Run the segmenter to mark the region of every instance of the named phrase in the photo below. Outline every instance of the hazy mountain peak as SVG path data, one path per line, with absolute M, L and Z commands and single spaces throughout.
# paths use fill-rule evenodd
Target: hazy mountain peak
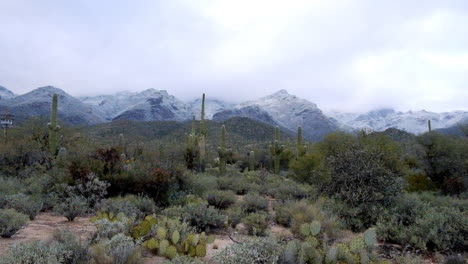
M 2 86 L 0 86 L 0 100 L 5 99 L 10 99 L 16 96 L 15 95 L 13 92 Z
M 280 90 L 272 94 L 271 96 L 277 96 L 275 97 L 281 96 L 279 97 L 288 96 L 290 95 L 287 90 L 283 89 Z

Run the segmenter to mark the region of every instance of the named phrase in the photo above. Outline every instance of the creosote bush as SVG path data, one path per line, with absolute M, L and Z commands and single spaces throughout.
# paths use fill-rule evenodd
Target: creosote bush
M 209 205 L 213 206 L 218 209 L 226 209 L 228 208 L 236 202 L 236 198 L 233 192 L 231 191 L 212 191 L 207 193 L 206 198 Z
M 12 236 L 19 230 L 24 226 L 27 224 L 28 218 L 29 217 L 24 214 L 20 213 L 12 209 L 0 209 L 0 236 L 3 237 L 8 238 Z
M 265 264 L 276 263 L 279 258 L 280 252 L 280 246 L 274 239 L 270 238 L 263 238 L 261 239 L 256 239 L 239 244 L 236 243 L 231 245 L 224 249 L 215 256 L 214 259 L 217 263 L 224 264 Z

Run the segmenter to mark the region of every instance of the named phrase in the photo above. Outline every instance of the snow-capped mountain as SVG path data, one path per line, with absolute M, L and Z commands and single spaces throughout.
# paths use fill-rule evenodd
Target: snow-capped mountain
M 242 117 L 246 117 L 265 123 L 275 126 L 279 126 L 280 124 L 276 122 L 273 118 L 268 112 L 257 105 L 251 105 L 247 106 L 233 109 L 227 109 L 219 112 L 213 115 L 213 121 L 224 121 L 230 118 L 237 116 Z
M 2 86 L 0 86 L 0 100 L 6 100 L 11 99 L 15 97 L 15 94 L 6 88 Z
M 149 89 L 137 94 L 131 102 L 139 100 L 137 103 L 126 109 L 113 118 L 113 120 L 132 120 L 145 121 L 168 120 L 184 121 L 190 119 L 192 115 L 191 106 L 168 94 L 166 90 L 161 90 Z
M 213 117 L 216 113 L 221 112 L 228 109 L 232 109 L 234 105 L 217 99 L 206 98 L 205 101 L 205 118 L 208 119 L 213 119 Z M 196 118 L 200 118 L 202 100 L 201 98 L 197 98 L 189 103 L 192 111 L 192 115 L 195 115 Z
M 438 113 L 423 110 L 419 111 L 412 111 L 402 112 L 387 108 L 383 108 L 367 112 L 362 114 L 354 113 L 344 113 L 335 111 L 326 113 L 330 116 L 347 126 L 357 129 L 362 129 L 364 128 L 376 131 L 383 131 L 389 128 L 395 128 L 416 134 L 425 133 L 428 129 L 427 121 L 431 120 L 432 129 L 447 128 L 455 125 L 459 123 L 468 121 L 468 111 L 458 111 Z
M 281 90 L 273 94 L 256 100 L 243 103 L 236 106 L 235 109 L 241 109 L 250 106 L 257 106 L 267 112 L 277 124 L 295 132 L 298 126 L 302 126 L 304 137 L 315 140 L 320 138 L 329 133 L 339 129 L 339 125 L 337 121 L 326 116 L 322 112 L 315 104 L 306 100 L 290 94 L 285 90 Z
M 28 117 L 35 116 L 47 117 L 50 115 L 52 98 L 52 94 L 57 94 L 59 102 L 58 107 L 58 118 L 69 124 L 95 124 L 105 121 L 100 112 L 96 112 L 91 106 L 85 104 L 58 88 L 51 86 L 44 86 L 36 89 L 26 94 L 20 95 L 6 101 L 6 103 L 1 107 L 3 108 L 16 116 L 16 119 L 27 119 Z

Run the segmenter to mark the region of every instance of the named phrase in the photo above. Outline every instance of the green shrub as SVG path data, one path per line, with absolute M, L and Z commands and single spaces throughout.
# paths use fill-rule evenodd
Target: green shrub
M 109 240 L 105 240 L 99 243 L 92 246 L 91 251 L 92 258 L 91 263 L 96 264 L 105 264 L 109 263 L 118 264 L 137 264 L 141 263 L 141 251 L 137 244 L 133 240 L 133 239 L 123 234 L 117 234 Z
M 329 182 L 321 188 L 323 192 L 344 202 L 348 210 L 344 210 L 340 212 L 340 216 L 346 219 L 349 227 L 353 230 L 361 230 L 375 224 L 383 209 L 394 203 L 394 199 L 401 193 L 402 184 L 397 171 L 392 171 L 386 163 L 385 153 L 373 148 L 367 148 L 358 146 L 328 158 L 328 163 L 331 169 L 331 178 Z
M 209 205 L 213 206 L 218 209 L 226 209 L 228 208 L 236 202 L 236 198 L 233 192 L 231 191 L 212 191 L 207 193 L 206 198 Z
M 312 184 L 316 184 L 324 181 L 324 177 L 326 177 L 325 172 L 323 168 L 323 162 L 322 159 L 324 158 L 317 154 L 313 153 L 307 153 L 307 154 L 297 159 L 292 159 L 289 166 L 293 173 L 289 173 L 289 177 L 297 181 L 298 182 Z
M 66 254 L 64 263 L 71 264 L 85 264 L 89 263 L 90 258 L 89 249 L 89 244 L 85 241 L 81 241 L 80 237 L 79 237 L 70 231 L 66 230 L 57 230 L 53 236 L 53 240 L 57 242 L 64 251 L 69 252 Z
M 187 256 L 183 256 L 175 258 L 174 259 L 163 262 L 163 264 L 202 264 L 206 262 L 204 262 L 198 258 L 191 257 Z
M 209 231 L 220 228 L 224 227 L 225 217 L 220 210 L 208 205 L 206 202 L 198 203 L 191 203 L 184 206 L 180 206 L 167 208 L 161 213 L 164 215 L 172 218 L 176 217 L 181 219 L 187 222 L 201 232 L 204 231 Z
M 127 235 L 131 232 L 130 231 L 133 224 L 133 221 L 123 215 L 119 215 L 113 219 L 106 218 L 102 218 L 94 221 L 97 230 L 94 236 L 94 240 L 99 241 L 105 239 L 110 239 L 114 236 L 121 233 Z
M 268 218 L 266 214 L 262 213 L 251 213 L 244 218 L 243 217 L 242 222 L 246 227 L 247 231 L 249 235 L 260 236 L 262 236 L 266 235 L 266 231 L 268 227 Z
M 1 237 L 5 237 L 7 238 L 12 236 L 20 229 L 27 224 L 28 218 L 27 216 L 12 209 L 0 209 L 0 235 Z
M 383 240 L 394 242 L 404 245 L 410 245 L 421 249 L 438 250 L 457 250 L 464 248 L 464 244 L 468 239 L 468 216 L 457 208 L 447 207 L 435 207 L 427 203 L 420 200 L 417 195 L 406 195 L 397 202 L 395 207 L 388 210 L 381 218 L 377 226 L 379 235 Z
M 227 217 L 227 221 L 229 225 L 230 226 L 234 228 L 240 223 L 245 214 L 241 207 L 239 206 L 233 206 L 225 211 L 225 213 Z
M 36 241 L 27 243 L 14 245 L 14 246 L 10 248 L 6 255 L 1 257 L 0 264 L 50 264 L 73 263 L 84 263 L 82 262 L 66 262 L 71 257 L 72 253 L 64 248 L 63 246 L 56 242 L 50 242 L 48 243 L 40 241 Z
M 144 218 L 146 215 L 150 215 L 157 212 L 158 210 L 153 200 L 145 196 L 127 195 L 123 197 L 115 197 L 107 199 L 103 201 L 97 206 L 99 211 L 105 213 L 111 213 L 115 215 L 122 213 L 126 216 L 131 218 L 140 219 Z
M 225 264 L 271 264 L 276 263 L 279 258 L 280 251 L 280 247 L 277 242 L 273 239 L 269 238 L 264 238 L 262 239 L 256 239 L 239 244 L 233 244 L 224 249 L 215 256 L 214 259 L 216 263 Z
M 243 209 L 246 213 L 251 213 L 260 212 L 262 211 L 267 212 L 268 210 L 268 199 L 267 199 L 256 194 L 248 194 L 243 197 L 243 200 L 241 204 L 241 205 Z
M 81 196 L 77 196 L 73 195 L 73 196 L 68 197 L 61 201 L 57 203 L 54 207 L 54 211 L 61 214 L 66 217 L 69 221 L 73 221 L 77 216 L 82 216 L 87 212 L 88 208 L 88 204 L 86 198 L 85 198 Z
M 234 191 L 237 195 L 245 195 L 251 188 L 250 189 L 250 184 L 242 175 L 236 176 L 238 177 L 226 176 L 220 177 L 218 180 L 218 188 L 221 190 L 230 190 Z
M 309 203 L 306 201 L 278 203 L 274 207 L 276 212 L 275 221 L 279 224 L 287 227 L 291 227 L 291 231 L 298 237 L 301 237 L 301 233 L 300 229 L 303 224 L 318 221 L 321 223 L 322 232 L 326 234 L 331 239 L 336 239 L 341 237 L 342 231 L 342 225 L 337 217 L 324 209 L 324 205 L 328 201 L 321 199 L 313 203 Z
M 40 197 L 34 197 L 26 195 L 20 193 L 20 194 L 9 195 L 5 197 L 5 208 L 15 209 L 16 211 L 20 212 L 29 216 L 30 220 L 33 220 L 40 211 L 41 210 L 43 205 L 42 200 Z

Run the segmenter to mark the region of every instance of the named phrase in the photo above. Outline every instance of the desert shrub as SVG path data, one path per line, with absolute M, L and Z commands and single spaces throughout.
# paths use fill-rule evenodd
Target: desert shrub
M 243 201 L 241 202 L 241 206 L 246 213 L 251 213 L 264 211 L 265 212 L 269 211 L 268 210 L 268 199 L 262 197 L 257 194 L 248 194 L 243 197 Z
M 190 203 L 184 206 L 178 206 L 167 208 L 161 212 L 162 214 L 168 217 L 173 218 L 178 218 L 189 223 L 191 226 L 195 227 L 199 231 L 209 231 L 220 228 L 224 227 L 225 217 L 220 210 L 208 205 L 206 202 L 197 202 L 195 203 Z
M 48 243 L 39 241 L 32 242 L 14 245 L 7 253 L 0 261 L 1 264 L 52 264 L 73 263 L 73 262 L 66 262 L 72 253 L 66 250 L 63 246 L 56 242 L 50 242 Z M 77 263 L 81 262 L 74 262 Z
M 164 264 L 202 264 L 206 262 L 204 262 L 198 258 L 191 257 L 187 256 L 180 256 L 182 257 L 177 257 L 171 260 L 169 260 L 165 262 L 162 263 Z
M 307 198 L 315 195 L 315 190 L 313 186 L 309 185 L 299 184 L 293 181 L 289 181 L 285 182 L 281 182 L 275 185 L 269 187 L 271 191 L 267 194 L 276 199 L 285 201 L 288 200 L 299 200 Z
M 320 221 L 322 232 L 326 234 L 331 239 L 336 239 L 340 237 L 343 229 L 340 221 L 335 215 L 325 210 L 326 200 L 319 200 L 314 203 L 309 203 L 305 201 L 295 202 L 289 201 L 291 202 L 277 203 L 274 207 L 276 212 L 275 217 L 275 221 L 279 224 L 291 228 L 291 230 L 297 237 L 301 237 L 301 233 L 300 229 L 303 224 L 315 221 Z
M 75 189 L 74 191 L 76 194 L 86 198 L 89 207 L 92 208 L 102 200 L 107 194 L 107 190 L 110 185 L 108 182 L 99 180 L 99 178 L 93 173 L 89 173 L 80 180 L 76 181 Z
M 405 176 L 406 182 L 407 180 L 407 185 L 405 188 L 408 192 L 423 191 L 432 190 L 434 187 L 434 185 L 430 178 L 423 172 L 418 171 L 420 172 L 413 172 Z
M 464 244 L 468 239 L 468 216 L 458 209 L 449 207 L 435 207 L 427 203 L 422 201 L 415 195 L 406 195 L 399 200 L 395 207 L 388 210 L 381 218 L 377 226 L 379 235 L 384 240 L 398 243 L 404 245 L 410 245 L 421 249 L 438 250 L 459 250 L 464 248 Z
M 89 208 L 88 205 L 86 198 L 76 195 L 75 195 L 65 198 L 57 203 L 54 207 L 54 211 L 61 214 L 66 217 L 69 221 L 73 221 L 77 216 L 81 216 L 85 214 Z
M 239 195 L 243 195 L 247 193 L 251 188 L 250 187 L 250 183 L 241 175 L 237 177 L 224 176 L 219 178 L 218 181 L 218 188 L 221 190 L 231 190 L 235 192 L 235 193 Z
M 229 225 L 230 226 L 234 228 L 240 223 L 245 214 L 244 212 L 240 206 L 233 206 L 226 210 L 225 213 L 227 217 L 227 221 Z
M 122 213 L 126 216 L 131 218 L 140 219 L 147 215 L 149 215 L 157 212 L 158 210 L 153 200 L 145 196 L 127 195 L 123 197 L 115 197 L 107 199 L 103 201 L 97 206 L 99 211 L 106 213 L 111 213 L 115 215 Z
M 5 237 L 7 238 L 12 236 L 20 229 L 27 224 L 28 218 L 29 217 L 12 209 L 0 209 L 0 235 L 1 237 Z
M 414 254 L 406 253 L 405 255 L 399 256 L 395 258 L 395 262 L 398 264 L 419 264 L 424 263 L 422 257 L 419 256 Z
M 249 235 L 260 236 L 264 236 L 268 227 L 268 217 L 266 214 L 262 213 L 251 213 L 242 219 L 242 223 L 246 226 L 247 231 Z
M 105 239 L 110 239 L 114 236 L 121 233 L 127 235 L 129 234 L 133 224 L 133 221 L 122 214 L 119 215 L 112 219 L 104 217 L 97 220 L 92 219 L 96 226 L 97 231 L 94 235 L 94 240 L 99 241 Z
M 292 173 L 289 174 L 289 177 L 297 181 L 302 183 L 315 184 L 319 183 L 324 182 L 324 177 L 327 177 L 323 168 L 323 160 L 322 162 L 323 157 L 315 153 L 308 153 L 297 159 L 292 159 L 289 166 Z
M 93 264 L 106 264 L 110 263 L 117 264 L 136 264 L 141 263 L 141 250 L 131 237 L 126 236 L 123 234 L 117 234 L 109 240 L 105 240 L 99 243 L 94 245 L 91 249 L 91 253 L 92 257 L 91 262 Z
M 24 214 L 28 215 L 30 220 L 33 220 L 40 211 L 43 205 L 41 197 L 34 197 L 26 195 L 20 193 L 20 194 L 9 195 L 5 196 L 5 208 L 15 209 L 17 211 Z
M 345 203 L 346 210 L 340 210 L 340 216 L 347 219 L 348 227 L 354 230 L 361 230 L 374 224 L 384 208 L 390 206 L 401 192 L 402 188 L 402 182 L 399 177 L 401 173 L 398 168 L 398 160 L 390 160 L 388 156 L 393 157 L 393 154 L 383 150 L 377 145 L 368 146 L 358 142 L 349 146 L 343 152 L 337 153 L 327 158 L 327 164 L 330 170 L 330 180 L 320 188 L 322 193 L 336 198 Z
M 437 186 L 441 188 L 444 193 L 453 195 L 458 194 L 467 190 L 466 182 L 462 180 L 468 175 L 468 166 L 466 162 L 466 154 L 468 151 L 468 141 L 465 139 L 459 139 L 443 135 L 436 132 L 432 132 L 417 136 L 418 143 L 424 147 L 424 160 L 427 164 L 424 167 L 426 173 Z
M 62 263 L 71 264 L 85 264 L 89 263 L 90 258 L 89 249 L 89 245 L 86 241 L 82 241 L 78 236 L 71 232 L 67 230 L 57 230 L 53 236 L 53 240 L 57 242 L 64 251 L 68 252 L 65 257 L 65 261 Z
M 224 264 L 270 264 L 275 263 L 279 258 L 280 251 L 280 247 L 277 242 L 273 239 L 269 238 L 264 238 L 262 239 L 256 239 L 239 244 L 234 244 L 226 248 L 217 254 L 214 259 L 217 263 Z
M 193 173 L 186 173 L 181 176 L 179 181 L 180 189 L 187 192 L 187 193 L 196 194 L 200 195 L 208 191 L 212 191 L 218 189 L 217 177 L 204 173 L 195 174 Z
M 465 258 L 461 255 L 450 255 L 452 256 L 448 256 L 444 259 L 443 264 L 466 264 L 466 262 Z
M 206 198 L 209 205 L 213 206 L 218 209 L 226 209 L 232 205 L 236 202 L 236 198 L 233 192 L 231 191 L 212 191 L 207 193 Z
M 424 202 L 428 202 L 431 206 L 436 207 L 452 207 L 464 212 L 468 211 L 468 199 L 464 198 L 458 198 L 454 196 L 451 196 L 441 195 L 437 193 L 433 192 L 421 192 L 414 196 L 411 196 Z

